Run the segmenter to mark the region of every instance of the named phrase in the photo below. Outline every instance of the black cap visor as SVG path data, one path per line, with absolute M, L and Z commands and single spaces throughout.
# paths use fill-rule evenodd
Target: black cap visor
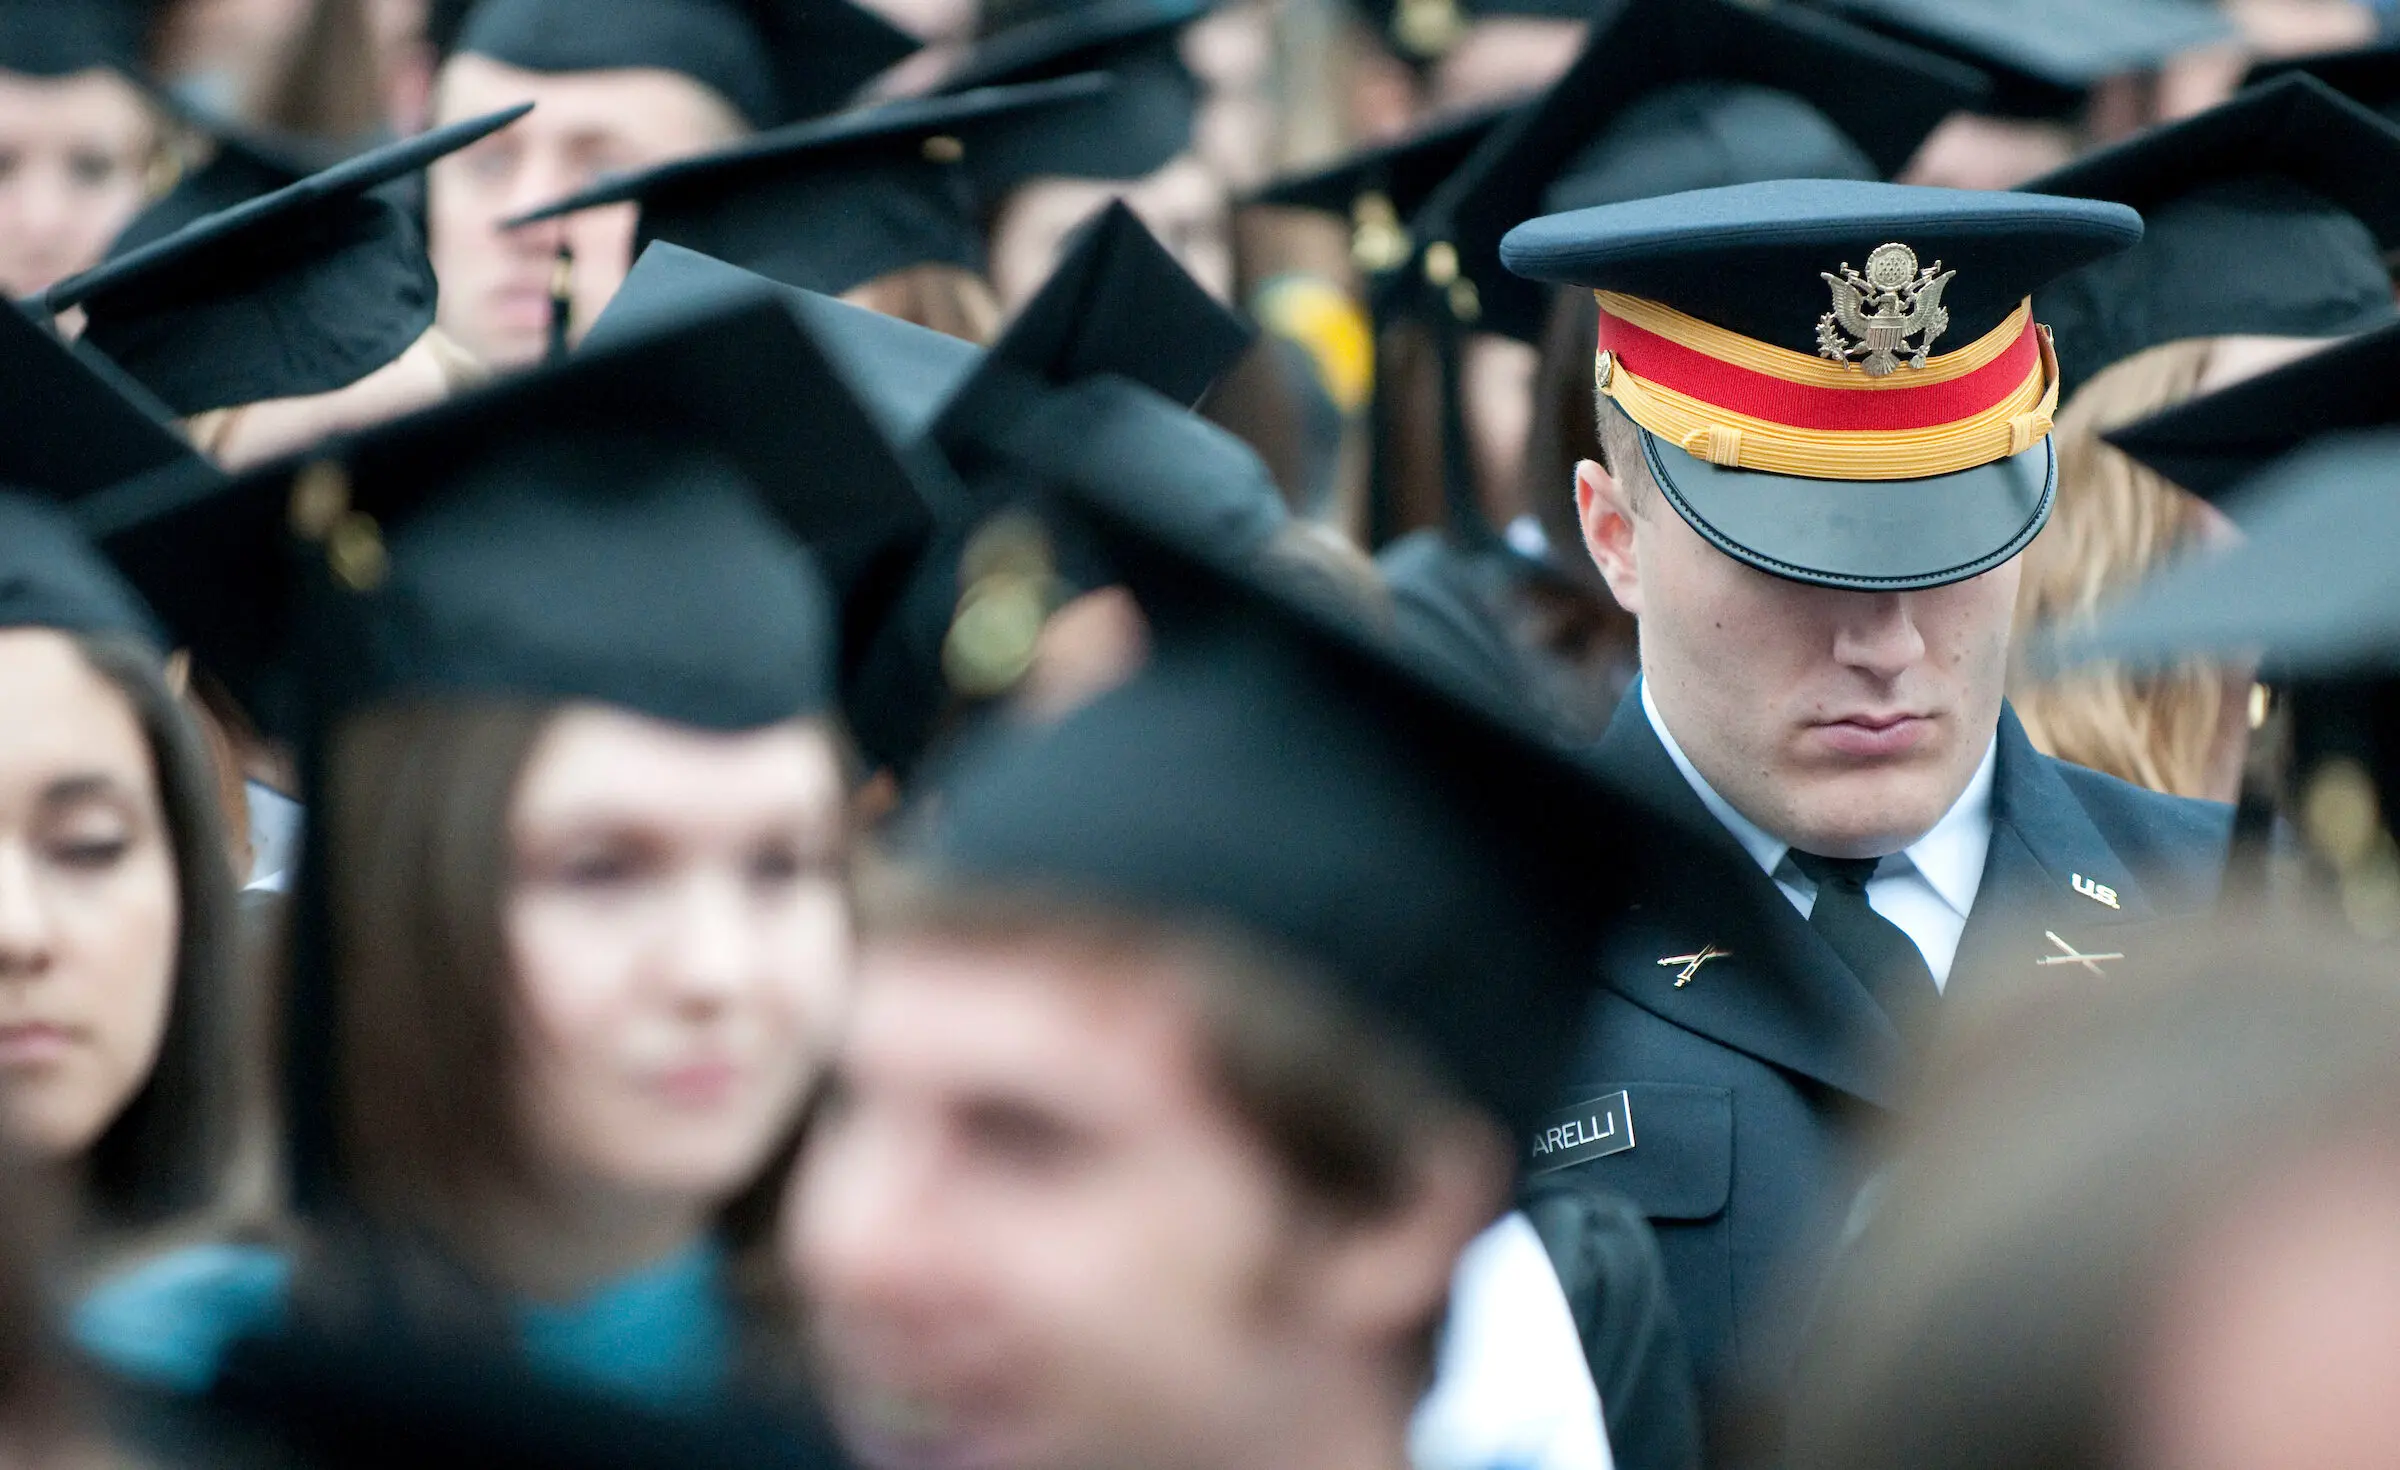
M 1718 466 L 1664 442 L 1645 429 L 1639 431 L 1649 469 L 1665 498 L 1704 539 L 1735 559 L 1781 578 L 1848 590 L 1905 592 L 1963 581 L 1999 566 L 2022 551 L 2047 522 L 2055 497 L 2057 459 L 2050 439 L 2012 457 L 1947 475 L 1905 480 L 1847 481 L 1805 478 Z

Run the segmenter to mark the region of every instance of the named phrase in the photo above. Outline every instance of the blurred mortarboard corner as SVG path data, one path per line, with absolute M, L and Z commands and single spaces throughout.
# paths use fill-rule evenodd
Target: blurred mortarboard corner
M 917 50 L 919 43 L 873 12 L 848 0 L 480 0 L 470 10 L 434 18 L 437 43 L 449 27 L 447 52 L 475 54 L 523 70 L 546 73 L 647 69 L 672 71 L 701 83 L 733 106 L 753 128 L 765 130 L 834 111 L 848 102 L 865 84 Z
M 636 200 L 641 208 L 636 248 L 663 240 L 800 288 L 834 295 L 904 267 L 933 262 L 981 272 L 986 211 L 1002 192 L 1029 174 L 1056 170 L 1056 162 L 1105 134 L 1110 78 L 1089 74 L 1050 81 L 887 103 L 750 138 L 732 147 L 606 181 L 509 221 L 516 226 L 603 205 Z
M 1499 241 L 1512 227 L 1539 214 L 1774 178 L 1874 178 L 1897 172 L 1940 119 L 1983 98 L 1985 79 L 1974 70 L 1833 18 L 1792 7 L 1758 9 L 1729 0 L 1620 0 L 1598 16 L 1591 38 L 1571 69 L 1539 99 L 1505 122 L 1432 193 L 1419 228 L 1428 267 L 1473 283 L 1471 326 L 1536 343 L 1548 317 L 1549 288 L 1514 276 L 1499 264 Z
M 784 310 L 754 298 L 518 376 L 231 478 L 167 472 L 121 486 L 78 507 L 78 518 L 157 608 L 178 639 L 274 732 L 300 736 L 363 704 L 412 692 L 595 698 L 693 725 L 737 729 L 824 708 L 835 658 L 812 562 L 838 582 L 901 552 L 925 529 L 922 507 L 886 483 L 901 472 L 869 419 Z
M 421 336 L 434 320 L 436 286 L 417 227 L 404 210 L 374 192 L 517 120 L 529 105 L 458 124 L 360 156 L 264 197 L 250 200 L 50 288 L 43 300 L 53 313 L 80 306 L 88 320 L 82 339 L 141 382 L 180 416 L 249 403 L 334 391 L 389 363 Z
M 173 413 L 105 361 L 75 350 L 22 310 L 0 308 L 0 388 L 11 408 L 5 432 L 0 432 L 0 485 L 73 498 L 173 466 L 206 471 L 207 464 L 173 425 Z
M 2400 423 L 2400 322 L 2326 347 L 2303 358 L 2102 434 L 2106 441 L 2180 487 L 2244 520 L 2248 482 L 2271 464 L 2320 436 Z
M 164 640 L 148 609 L 70 526 L 65 508 L 121 480 L 175 466 L 204 477 L 214 473 L 172 427 L 165 411 L 132 386 L 115 383 L 106 369 L 81 360 L 48 330 L 17 310 L 0 307 L 0 392 L 12 408 L 0 442 L 0 626 L 43 626 L 81 633 L 119 634 L 162 648 Z
M 2066 398 L 2107 366 L 2164 343 L 2219 335 L 2334 337 L 2379 327 L 2397 318 L 2385 253 L 2400 242 L 2400 130 L 2311 77 L 2295 74 L 2243 93 L 2213 109 L 2110 147 L 2025 185 L 2026 191 L 2111 200 L 2139 209 L 2147 227 L 2140 246 L 2047 285 L 2036 298 L 2037 313 L 2054 330 Z
M 2316 438 L 2256 476 L 2244 494 L 2241 541 L 2228 547 L 2201 549 L 2157 573 L 2122 601 L 2103 611 L 2093 627 L 2055 631 L 2037 650 L 2041 664 L 2055 671 L 2102 659 L 2139 669 L 2166 667 L 2189 656 L 2264 651 L 2268 677 L 2316 680 L 2400 676 L 2400 579 L 2392 575 L 2390 549 L 2400 538 L 2400 428 Z
M 969 882 L 1073 893 L 1170 920 L 1231 924 L 1286 947 L 1343 998 L 1419 1048 L 1475 1102 L 1520 1131 L 1543 1109 L 1587 998 L 1589 953 L 1616 909 L 1594 893 L 1633 898 L 1642 868 L 1686 856 L 1675 831 L 1584 765 L 1415 660 L 1326 592 L 1286 584 L 1255 552 L 1175 515 L 1166 501 L 1145 492 L 1113 446 L 1123 396 L 1103 380 L 1051 398 L 989 445 L 996 459 L 1049 489 L 1050 522 L 1098 548 L 1141 602 L 1153 632 L 1148 668 L 1046 731 L 996 738 L 946 772 L 923 851 L 939 871 Z M 1713 871 L 1693 842 L 1686 875 Z
M 1347 217 L 1353 228 L 1352 258 L 1362 274 L 1371 277 L 1407 264 L 1414 248 L 1407 226 L 1444 180 L 1461 167 L 1494 129 L 1524 104 L 1511 102 L 1433 121 L 1405 137 L 1366 148 L 1314 169 L 1274 180 L 1243 202 L 1252 205 L 1312 210 Z
M 321 145 L 306 139 L 271 137 L 218 122 L 206 126 L 206 160 L 180 174 L 173 188 L 144 208 L 111 244 L 108 258 L 114 260 L 172 235 L 198 221 L 287 188 L 342 160 Z
M 957 696 L 943 658 L 968 591 L 962 580 L 977 532 L 1024 489 L 985 478 L 983 436 L 1060 389 L 1105 373 L 1146 391 L 1154 413 L 1141 473 L 1157 495 L 1207 498 L 1230 526 L 1279 503 L 1261 465 L 1228 436 L 1184 412 L 1247 345 L 1250 329 L 1186 275 L 1127 208 L 1112 203 L 1070 246 L 1053 276 L 988 351 L 821 295 L 786 288 L 780 293 L 893 439 L 939 455 L 950 475 L 931 496 L 938 527 L 899 589 L 890 597 L 848 599 L 852 730 L 872 759 L 905 775 L 922 759 Z M 647 251 L 589 339 L 602 344 L 619 332 L 644 329 L 749 288 L 736 268 L 664 244 Z
M 151 37 L 163 0 L 0 0 L 0 70 L 47 78 L 62 77 L 97 68 L 111 69 L 147 87 Z
M 2014 117 L 2055 118 L 2076 114 L 2093 86 L 2113 76 L 2151 71 L 2177 55 L 2236 39 L 2231 22 L 2206 0 L 1814 0 L 1821 5 L 1893 35 L 1974 65 L 1992 74 L 1996 88 L 1985 110 Z
M 1207 13 L 1208 0 L 1085 0 L 1075 4 L 1042 7 L 996 29 L 987 29 L 942 78 L 937 90 L 954 94 L 992 86 L 1028 83 L 1093 71 L 1107 71 L 1115 81 L 1102 115 L 1084 136 L 1063 140 L 1035 172 L 1089 178 L 1128 179 L 1148 176 L 1188 148 L 1204 89 L 1182 57 L 1182 32 Z M 986 12 L 987 23 L 1007 14 Z
M 2400 122 L 2400 45 L 2388 41 L 2359 49 L 2266 61 L 2253 66 L 2244 85 L 2257 86 L 2296 72 L 2310 75 L 2390 121 Z

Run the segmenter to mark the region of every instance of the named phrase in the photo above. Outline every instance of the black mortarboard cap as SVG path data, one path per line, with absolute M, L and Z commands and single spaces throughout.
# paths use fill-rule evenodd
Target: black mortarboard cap
M 1003 388 L 984 389 L 985 380 L 1000 384 L 1013 372 L 1056 386 L 1106 374 L 1121 377 L 1185 408 L 1194 406 L 1249 345 L 1254 330 L 1192 279 L 1122 201 L 1113 201 L 1075 234 L 1050 278 L 1009 324 L 986 360 L 1004 372 L 970 378 L 951 399 L 934 433 L 947 444 L 954 433 L 1007 397 Z
M 604 344 L 630 333 L 646 332 L 734 297 L 771 289 L 797 315 L 892 437 L 956 449 L 954 430 L 994 395 L 1006 395 L 1029 379 L 1055 386 L 1102 373 L 1118 375 L 1183 405 L 1194 404 L 1248 346 L 1253 329 L 1195 282 L 1121 202 L 1113 202 L 1073 237 L 1052 275 L 989 350 L 807 290 L 776 287 L 748 271 L 664 242 L 648 248 L 586 341 Z
M 10 405 L 5 429 L 0 431 L 0 484 L 70 499 L 143 475 L 173 467 L 205 472 L 207 463 L 173 425 L 171 412 L 106 362 L 69 346 L 20 310 L 0 308 L 0 400 Z
M 920 43 L 852 0 L 482 0 L 461 21 L 452 48 L 530 71 L 556 73 L 644 68 L 672 71 L 690 77 L 725 98 L 754 128 L 767 129 L 837 110 L 870 80 L 917 50 Z
M 41 77 L 60 77 L 95 68 L 109 68 L 139 82 L 147 79 L 150 30 L 159 7 L 157 0 L 0 0 L 0 70 Z
M 2312 76 L 2390 121 L 2400 122 L 2400 45 L 2387 42 L 2364 48 L 2262 62 L 2251 70 L 2245 84 L 2260 85 L 2296 72 Z
M 114 260 L 174 234 L 199 221 L 299 183 L 339 159 L 315 156 L 320 152 L 300 140 L 270 139 L 219 129 L 212 133 L 212 153 L 205 163 L 181 175 L 173 189 L 146 207 L 111 244 L 108 258 Z
M 2244 497 L 2243 539 L 2229 549 L 2200 551 L 2155 575 L 2101 617 L 2094 629 L 2063 632 L 2051 639 L 2046 656 L 2057 666 L 2103 658 L 2138 667 L 2159 666 L 2196 654 L 2264 650 L 2268 676 L 2319 679 L 2400 673 L 2400 580 L 2391 575 L 2390 548 L 2400 536 L 2400 429 L 2331 436 L 2308 445 L 2259 475 Z
M 2224 335 L 2333 337 L 2378 327 L 2398 318 L 2384 256 L 2400 239 L 2400 130 L 2303 74 L 2240 94 L 2216 108 L 2099 152 L 2025 185 L 2028 191 L 2118 201 L 2141 211 L 2147 230 L 2139 247 L 2054 281 L 2037 294 L 2037 313 L 2055 330 L 2066 395 L 2115 362 L 2167 342 Z
M 38 627 L 78 634 L 129 636 L 155 649 L 165 647 L 155 622 L 139 598 L 76 529 L 64 508 L 52 498 L 0 487 L 0 629 Z
M 1437 120 L 1402 139 L 1373 146 L 1312 170 L 1273 181 L 1244 202 L 1256 205 L 1305 209 L 1345 216 L 1353 223 L 1353 259 L 1367 274 L 1382 272 L 1407 262 L 1411 246 L 1406 227 L 1437 188 L 1459 168 L 1497 126 L 1526 104 L 1514 102 Z
M 2150 71 L 2174 56 L 2234 39 L 2237 33 L 2217 7 L 2202 0 L 1818 0 L 1830 8 L 1891 34 L 1969 63 L 1992 74 L 1996 86 L 1988 110 L 2012 117 L 2063 118 L 2079 110 L 2090 88 L 2111 76 Z
M 1207 0 L 1089 0 L 982 37 L 944 77 L 937 90 L 952 94 L 990 86 L 1034 82 L 1098 70 L 1109 72 L 1116 82 L 1094 131 L 1061 143 L 1037 172 L 1091 178 L 1140 178 L 1158 170 L 1188 147 L 1204 89 L 1181 57 L 1181 32 L 1206 12 Z
M 1829 17 L 1789 7 L 1762 10 L 1728 0 L 1620 0 L 1602 13 L 1581 56 L 1545 95 L 1502 126 L 1433 193 L 1416 230 L 1430 253 L 1447 242 L 1453 263 L 1433 268 L 1475 283 L 1473 326 L 1536 343 L 1548 321 L 1549 290 L 1501 269 L 1499 242 L 1517 224 L 1544 213 L 1775 178 L 1870 178 L 1898 170 L 1940 119 L 1983 96 L 1983 80 L 1975 71 Z
M 764 293 L 774 295 L 801 320 L 890 438 L 903 444 L 923 440 L 942 407 L 983 359 L 983 351 L 966 341 L 796 287 L 790 287 L 678 245 L 658 241 L 647 248 L 584 340 L 595 348 L 656 331 L 736 301 Z
M 163 647 L 156 624 L 140 600 L 72 527 L 63 507 L 122 479 L 177 466 L 204 477 L 214 473 L 170 425 L 166 413 L 133 386 L 116 383 L 107 369 L 87 363 L 40 325 L 16 310 L 0 305 L 0 398 L 11 406 L 5 429 L 0 432 L 0 626 L 41 626 L 81 633 L 113 633 Z
M 1104 128 L 1109 80 L 1090 75 L 943 97 L 897 101 L 757 136 L 725 149 L 610 180 L 510 221 L 513 226 L 629 199 L 641 205 L 636 249 L 664 240 L 797 287 L 834 295 L 903 267 L 936 262 L 980 273 L 984 268 L 984 219 L 991 202 L 1021 177 L 1048 170 L 1046 161 Z
M 486 387 L 211 486 L 187 476 L 152 477 L 85 502 L 78 515 L 177 634 L 270 728 L 303 735 L 364 704 L 417 695 L 586 698 L 705 728 L 746 729 L 826 707 L 832 693 L 835 652 L 819 572 L 843 580 L 922 534 L 922 509 L 884 483 L 898 471 L 871 423 L 784 309 L 756 300 Z
M 2395 323 L 2103 434 L 2105 440 L 2182 488 L 2244 518 L 2248 481 L 2275 461 L 2322 435 L 2400 424 L 2400 323 Z
M 1053 385 L 989 361 L 975 376 L 983 411 L 944 423 L 943 442 L 968 474 L 969 514 L 954 518 L 936 535 L 869 650 L 861 671 L 854 727 L 863 748 L 905 778 L 939 742 L 947 714 L 1007 692 L 1031 665 L 1039 629 L 1011 619 L 991 638 L 960 639 L 979 606 L 1024 606 L 1023 592 L 1048 602 L 1118 582 L 1121 575 L 1104 550 L 1087 539 L 1064 534 L 1029 560 L 1018 551 L 992 554 L 984 571 L 985 530 L 998 525 L 997 546 L 1013 546 L 1011 512 L 1038 508 L 1051 487 L 994 448 L 1037 426 L 1072 422 L 1081 464 L 1103 466 L 1156 507 L 1153 513 L 1235 552 L 1252 552 L 1265 544 L 1288 518 L 1275 482 L 1254 451 L 1230 433 L 1148 389 L 1110 375 Z
M 372 1308 L 339 1314 L 298 1308 L 274 1328 L 233 1341 L 205 1403 L 181 1406 L 162 1424 L 159 1406 L 145 1403 L 133 1418 L 138 1448 L 156 1442 L 165 1462 L 293 1466 L 440 1464 L 472 1470 L 674 1470 L 698 1464 L 752 1470 L 833 1470 L 845 1464 L 822 1434 L 742 1399 L 670 1411 L 649 1408 L 542 1371 L 471 1315 L 446 1325 L 404 1318 L 407 1308 L 368 1287 Z M 334 1251 L 321 1251 L 312 1263 L 321 1274 L 347 1273 L 350 1263 L 327 1264 Z
M 1382 195 L 1399 218 L 1408 219 L 1473 152 L 1497 125 L 1527 104 L 1515 101 L 1436 119 L 1404 137 L 1367 147 L 1317 168 L 1271 181 L 1243 202 L 1351 215 L 1359 198 L 1371 194 Z
M 1650 318 L 1646 329 L 1604 310 L 1601 328 L 1611 353 L 1601 385 L 1638 424 L 1649 472 L 1678 512 L 1717 549 L 1777 576 L 1842 588 L 1899 591 L 1964 580 L 2014 557 L 2046 523 L 2056 489 L 2056 457 L 2049 440 L 2055 376 L 2039 330 L 2018 308 L 2059 276 L 2139 242 L 2141 218 L 2124 204 L 2076 198 L 1846 181 L 1772 181 L 1581 210 L 1532 220 L 1508 234 L 1501 255 L 1519 275 L 1631 297 L 1619 309 Z M 1865 327 L 1862 291 L 1834 273 L 1861 261 L 1893 290 L 1886 303 L 1897 321 L 1902 288 L 1945 346 L 1919 358 L 1952 364 L 1923 382 L 1914 361 L 1887 356 L 1878 381 Z M 1906 458 L 1894 458 L 1878 426 L 1915 430 Z M 1672 402 L 1645 385 L 1673 378 Z M 1672 422 L 1688 399 L 1696 429 Z M 1938 319 L 1925 299 L 1939 271 Z M 1948 447 L 1938 461 L 1923 451 L 1937 439 Z
M 2391 576 L 2390 547 L 2400 534 L 2400 429 L 2390 427 L 2315 439 L 2263 471 L 2243 492 L 2239 509 L 2244 536 L 2232 546 L 2202 549 L 2156 573 L 2089 626 L 2053 632 L 2035 646 L 2032 663 L 2046 673 L 2103 659 L 2136 670 L 2176 666 L 2192 658 L 2259 658 L 2258 676 L 2273 683 L 2289 724 L 2283 768 L 2285 789 L 2311 843 L 2347 879 L 2375 873 L 2374 840 L 2400 810 L 2400 581 Z M 2354 822 L 2356 837 L 2338 836 Z
M 400 356 L 435 320 L 436 286 L 418 229 L 406 211 L 373 192 L 512 122 L 530 109 L 523 105 L 373 151 L 265 197 L 249 201 L 50 288 L 43 300 L 53 312 L 81 306 L 88 319 L 83 338 L 183 416 L 248 403 L 328 392 L 347 386 Z
M 939 873 L 1203 924 L 1230 925 L 1286 949 L 1313 975 L 1415 1048 L 1514 1131 L 1529 1130 L 1581 1030 L 1592 952 L 1619 905 L 1636 901 L 1642 873 L 1663 869 L 1704 885 L 1716 871 L 1691 842 L 1593 770 L 1403 654 L 1326 599 L 1283 586 L 1240 549 L 1162 519 L 1162 502 L 1128 483 L 1095 444 L 1108 404 L 1059 400 L 995 448 L 1023 473 L 1050 486 L 1062 518 L 1102 546 L 1151 617 L 1154 653 L 1145 671 L 1047 730 L 995 741 L 948 773 L 923 851 Z
M 1112 204 L 1071 244 L 1055 273 L 988 352 L 924 328 L 811 293 L 785 288 L 780 293 L 893 439 L 939 453 L 966 477 L 932 494 L 937 529 L 894 596 L 885 602 L 849 601 L 855 662 L 849 666 L 853 731 L 872 759 L 903 773 L 914 769 L 953 698 L 941 655 L 959 606 L 961 565 L 968 544 L 989 516 L 1015 502 L 1024 487 L 996 483 L 981 474 L 981 435 L 1071 384 L 1106 373 L 1158 394 L 1149 403 L 1176 416 L 1175 425 L 1154 418 L 1140 475 L 1163 496 L 1182 494 L 1188 464 L 1204 460 L 1228 471 L 1199 481 L 1199 492 L 1217 493 L 1226 525 L 1279 505 L 1263 467 L 1232 439 L 1173 408 L 1196 402 L 1249 342 L 1249 328 L 1188 277 L 1123 204 Z M 747 289 L 757 279 L 721 262 L 662 244 L 647 250 L 588 340 L 604 344 L 619 332 L 646 329 Z M 1063 570 L 1096 580 L 1088 564 Z

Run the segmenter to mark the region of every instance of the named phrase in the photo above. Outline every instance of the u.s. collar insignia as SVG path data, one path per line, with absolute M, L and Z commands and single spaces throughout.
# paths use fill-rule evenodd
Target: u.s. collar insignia
M 1942 294 L 1957 272 L 1943 270 L 1940 260 L 1920 271 L 1916 254 L 1905 244 L 1887 243 L 1870 252 L 1863 275 L 1844 261 L 1840 275 L 1820 273 L 1831 289 L 1832 307 L 1818 322 L 1819 354 L 1834 361 L 1861 366 L 1869 377 L 1889 376 L 1905 362 L 1911 368 L 1924 369 L 1934 343 L 1948 327 L 1949 313 L 1941 304 Z M 1919 338 L 1912 350 L 1907 339 Z
M 2107 973 L 2102 967 L 2104 963 L 2122 961 L 2126 958 L 2124 952 L 2083 952 L 2055 931 L 2045 930 L 2044 935 L 2061 953 L 2040 957 L 2035 961 L 2036 967 L 2080 966 L 2091 974 L 2105 978 Z

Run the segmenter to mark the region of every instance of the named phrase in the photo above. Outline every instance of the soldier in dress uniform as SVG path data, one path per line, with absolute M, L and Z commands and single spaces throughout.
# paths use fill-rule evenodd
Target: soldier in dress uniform
M 1052 726 L 981 743 L 948 771 L 905 880 L 870 895 L 860 1006 L 796 1195 L 791 1239 L 829 1370 L 828 1400 L 854 1448 L 875 1464 L 1588 1466 L 1608 1463 L 1598 1398 L 1535 1230 L 1513 1218 L 1458 1254 L 1504 1210 L 1517 1152 L 1585 1005 L 1584 956 L 1610 908 L 1589 902 L 1686 840 L 1535 734 L 1394 649 L 1348 608 L 1291 584 L 1193 526 L 1138 469 L 1158 426 L 1113 384 L 1052 393 L 982 440 L 988 453 L 1051 492 L 1050 534 L 1105 556 L 1142 600 L 1153 630 L 1147 667 Z M 1637 1218 L 1608 1268 L 1610 1324 L 1650 1352 L 1649 1374 L 1677 1367 L 1652 1248 Z M 1410 1417 L 1438 1355 L 1441 1376 L 1405 1455 Z
M 2067 767 L 2034 752 L 2002 699 L 2018 554 L 2044 526 L 2055 492 L 2056 355 L 2028 300 L 2046 281 L 2139 240 L 2139 216 L 2107 202 L 1842 181 L 1740 185 L 1548 216 L 1510 233 L 1502 257 L 1520 275 L 1595 289 L 1601 313 L 1596 372 L 1605 463 L 1579 466 L 1577 492 L 1587 550 L 1640 627 L 1642 674 L 1594 754 L 1603 769 L 1716 832 L 1747 859 L 1739 893 L 1675 881 L 1613 934 L 1599 961 L 1600 997 L 1567 1103 L 1604 1099 L 1627 1116 L 1622 1136 L 1554 1155 L 1638 1202 L 1658 1229 L 1678 1307 L 1709 1392 L 1784 1375 L 1801 1315 L 1778 1282 L 1815 1258 L 1820 1219 L 1836 1207 L 1856 1126 L 1893 1102 L 1916 1038 L 1960 990 L 2070 964 L 2102 969 L 2131 947 L 2123 926 L 2205 908 L 2221 873 L 2228 812 Z

